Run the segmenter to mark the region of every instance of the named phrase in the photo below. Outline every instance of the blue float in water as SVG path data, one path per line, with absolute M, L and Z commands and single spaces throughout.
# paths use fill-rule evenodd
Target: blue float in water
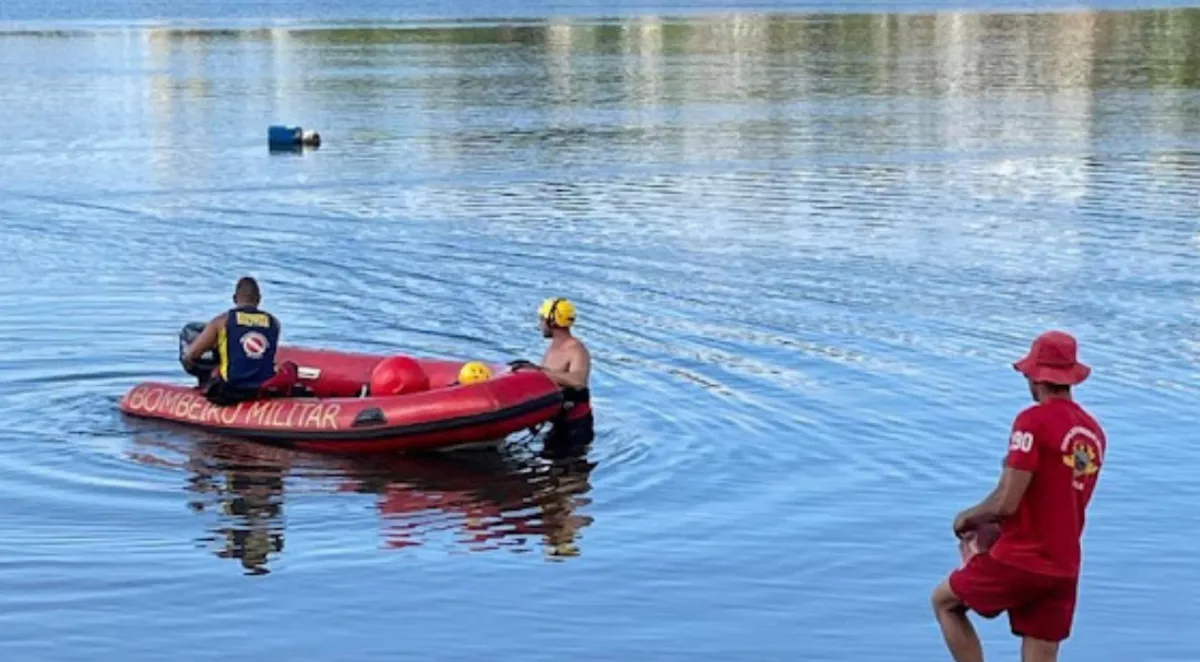
M 298 144 L 303 130 L 299 127 L 292 127 L 277 125 L 268 127 L 268 144 L 271 146 L 290 146 Z
M 273 149 L 295 149 L 300 147 L 309 146 L 315 147 L 320 145 L 320 135 L 314 131 L 305 131 L 300 127 L 273 125 L 268 128 L 268 146 Z

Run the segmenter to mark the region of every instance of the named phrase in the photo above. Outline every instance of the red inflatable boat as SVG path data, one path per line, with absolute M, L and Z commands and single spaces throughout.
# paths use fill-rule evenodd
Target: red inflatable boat
M 352 453 L 429 450 L 499 442 L 508 435 L 548 421 L 562 410 L 562 391 L 540 370 L 509 371 L 505 368 L 493 368 L 493 378 L 470 385 L 456 385 L 461 362 L 417 359 L 429 380 L 429 390 L 397 396 L 360 396 L 376 365 L 388 356 L 281 347 L 276 355 L 279 362 L 290 361 L 298 365 L 301 383 L 313 392 L 313 396 L 264 399 L 223 407 L 212 405 L 195 386 L 149 382 L 136 385 L 120 400 L 119 409 L 130 416 L 166 420 L 219 433 L 311 451 Z

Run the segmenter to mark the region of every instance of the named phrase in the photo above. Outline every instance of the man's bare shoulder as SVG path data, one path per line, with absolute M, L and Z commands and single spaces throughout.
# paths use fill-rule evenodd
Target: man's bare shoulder
M 590 352 L 584 343 L 579 338 L 572 337 L 568 342 L 566 349 L 573 353 L 588 356 L 590 356 Z

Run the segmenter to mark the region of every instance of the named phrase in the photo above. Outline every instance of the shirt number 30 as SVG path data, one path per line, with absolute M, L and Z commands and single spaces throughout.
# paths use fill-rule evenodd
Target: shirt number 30
M 1032 433 L 1019 431 L 1014 431 L 1010 437 L 1009 450 L 1013 451 L 1028 452 L 1032 450 L 1034 437 Z

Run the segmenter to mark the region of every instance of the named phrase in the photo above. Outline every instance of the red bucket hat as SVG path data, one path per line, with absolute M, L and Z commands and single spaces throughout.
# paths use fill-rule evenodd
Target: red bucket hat
M 1028 354 L 1019 361 L 1014 363 L 1013 367 L 1034 382 L 1044 382 L 1058 385 L 1071 386 L 1081 383 L 1090 375 L 1091 368 L 1077 360 L 1077 343 L 1074 337 L 1065 332 L 1052 330 L 1044 333 L 1035 339 Z

